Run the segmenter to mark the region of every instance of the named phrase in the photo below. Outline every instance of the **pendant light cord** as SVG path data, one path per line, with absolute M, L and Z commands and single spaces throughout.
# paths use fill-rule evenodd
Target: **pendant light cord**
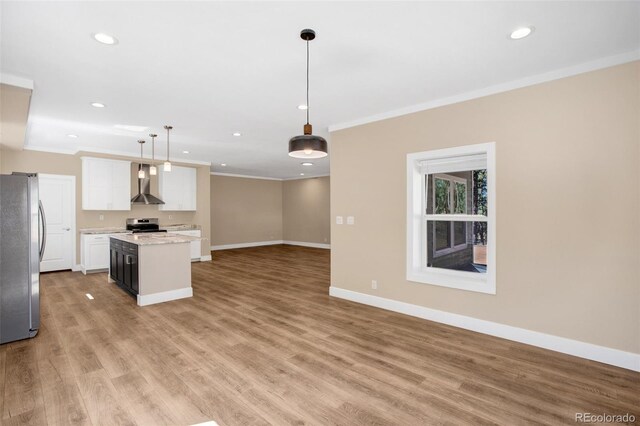
M 167 160 L 165 161 L 169 162 L 169 135 L 170 129 L 167 128 Z
M 306 93 L 307 103 L 306 101 L 307 107 L 306 112 L 307 120 L 307 124 L 309 124 L 309 111 L 310 107 L 309 102 L 309 41 L 307 38 L 306 42 L 306 46 L 307 50 L 306 55 L 307 66 L 306 83 L 307 88 Z

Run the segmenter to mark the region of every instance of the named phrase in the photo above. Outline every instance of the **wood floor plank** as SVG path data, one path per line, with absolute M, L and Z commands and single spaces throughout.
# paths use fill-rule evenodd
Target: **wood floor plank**
M 0 347 L 0 413 L 4 413 L 5 388 L 6 376 L 6 369 L 5 371 L 6 363 L 6 352 L 8 346 L 4 345 Z M 4 416 L 0 416 L 0 419 Z
M 98 370 L 77 376 L 78 383 L 83 400 L 91 419 L 91 423 L 95 425 L 136 425 L 135 420 L 123 402 L 118 396 L 117 392 L 104 370 Z
M 329 250 L 282 245 L 215 252 L 213 262 L 192 263 L 193 298 L 139 308 L 134 299 L 106 280 L 106 274 L 46 273 L 41 280 L 42 327 L 37 338 L 0 346 L 0 385 L 2 424 L 97 424 L 182 425 L 214 421 L 221 425 L 384 425 L 575 424 L 574 413 L 583 411 L 612 414 L 632 413 L 640 422 L 640 374 L 618 368 L 330 297 L 329 294 Z
M 31 419 L 31 420 L 40 418 L 40 411 L 44 406 L 44 402 L 42 393 L 41 378 L 38 369 L 35 345 L 23 341 L 6 350 L 4 398 L 3 421 L 24 414 L 23 418 Z

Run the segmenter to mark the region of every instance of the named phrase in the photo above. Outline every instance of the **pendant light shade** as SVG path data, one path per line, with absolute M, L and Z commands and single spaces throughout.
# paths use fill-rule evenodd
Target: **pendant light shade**
M 296 158 L 309 159 L 321 158 L 327 156 L 328 149 L 326 140 L 322 137 L 310 134 L 306 134 L 304 135 L 296 136 L 290 139 L 289 144 L 289 156 Z
M 165 163 L 164 161 L 163 170 L 166 172 L 171 172 L 172 167 L 171 163 L 169 159 L 170 147 L 169 134 L 173 127 L 168 125 L 163 126 L 167 131 L 167 155 Z
M 157 134 L 149 134 L 152 140 L 152 159 L 151 164 L 149 169 L 149 173 L 152 177 L 153 176 L 157 175 L 157 168 L 155 164 L 155 137 L 157 137 Z
M 140 145 L 140 152 L 141 150 L 139 169 L 138 174 L 138 178 L 140 179 L 144 179 L 146 176 L 145 172 L 142 167 L 143 159 L 143 146 L 145 142 L 144 140 L 138 140 L 138 142 Z
M 310 29 L 305 29 L 301 31 L 300 36 L 306 43 L 307 52 L 306 57 L 307 73 L 306 78 L 307 84 L 306 89 L 307 103 L 306 114 L 307 122 L 304 126 L 304 134 L 291 138 L 289 142 L 289 156 L 296 158 L 309 159 L 315 159 L 324 157 L 328 155 L 328 144 L 324 138 L 312 134 L 312 127 L 309 121 L 310 106 L 309 99 L 309 41 L 315 39 L 315 32 Z

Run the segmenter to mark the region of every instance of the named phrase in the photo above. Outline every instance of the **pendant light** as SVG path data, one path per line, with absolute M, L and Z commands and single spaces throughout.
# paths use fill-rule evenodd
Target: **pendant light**
M 143 168 L 143 146 L 145 142 L 145 140 L 137 140 L 140 145 L 140 152 L 141 152 L 140 156 L 140 160 L 141 160 L 139 165 L 138 178 L 140 179 L 144 179 L 145 177 L 145 172 Z
M 315 32 L 310 29 L 305 29 L 301 31 L 300 37 L 306 42 L 307 56 L 306 54 L 307 76 L 307 89 L 306 94 L 307 98 L 306 105 L 306 115 L 307 121 L 303 128 L 304 134 L 291 138 L 289 142 L 289 156 L 296 158 L 310 159 L 315 158 L 321 158 L 328 155 L 327 141 L 323 138 L 312 134 L 312 126 L 309 122 L 310 103 L 309 102 L 309 42 L 315 39 Z
M 155 164 L 155 139 L 157 136 L 157 134 L 149 134 L 152 140 L 152 158 L 151 165 L 149 171 L 149 175 L 153 176 L 157 175 L 157 168 Z
M 165 127 L 163 128 L 167 130 L 167 157 L 165 162 L 164 163 L 163 170 L 166 172 L 171 172 L 172 168 L 171 162 L 169 160 L 170 145 L 169 144 L 169 134 L 173 127 L 168 125 L 163 126 Z

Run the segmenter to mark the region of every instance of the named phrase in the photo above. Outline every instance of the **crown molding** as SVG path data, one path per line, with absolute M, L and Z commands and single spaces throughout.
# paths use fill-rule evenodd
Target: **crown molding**
M 24 146 L 23 148 L 24 150 L 33 151 L 53 153 L 58 154 L 70 155 L 74 155 L 79 151 L 75 150 L 63 149 L 46 147 L 36 146 Z
M 8 85 L 22 88 L 30 90 L 34 90 L 34 84 L 33 80 L 28 79 L 11 74 L 4 73 L 0 73 L 0 83 Z
M 302 180 L 309 179 L 325 177 L 329 177 L 331 175 L 329 174 L 324 174 L 320 175 L 309 176 L 299 177 L 287 178 L 281 179 L 284 181 Z
M 210 172 L 211 175 L 227 177 L 246 178 L 251 179 L 266 180 L 281 181 L 284 179 L 271 177 L 255 176 L 251 175 L 235 174 L 230 173 Z
M 333 132 L 388 119 L 461 102 L 521 88 L 555 80 L 626 63 L 640 60 L 640 49 L 621 54 L 610 56 L 568 67 L 504 83 L 435 100 L 365 117 L 347 122 L 330 125 L 328 127 L 329 132 Z
M 62 149 L 47 147 L 29 145 L 24 147 L 25 150 L 46 152 L 70 155 L 75 155 L 81 152 L 102 154 L 126 157 L 135 160 L 141 157 L 130 152 L 96 148 L 90 147 L 79 147 L 74 150 Z M 174 158 L 170 161 L 173 163 L 177 163 L 208 166 L 212 166 L 210 162 L 180 158 Z M 141 158 L 146 160 L 151 160 L 150 156 L 146 155 Z M 162 158 L 155 161 L 163 162 Z
M 284 181 L 301 180 L 306 179 L 310 179 L 331 176 L 328 174 L 317 175 L 311 176 L 300 177 L 288 178 L 278 178 L 257 176 L 237 174 L 215 172 L 211 172 L 210 175 L 220 176 L 241 178 L 258 179 L 263 180 Z

